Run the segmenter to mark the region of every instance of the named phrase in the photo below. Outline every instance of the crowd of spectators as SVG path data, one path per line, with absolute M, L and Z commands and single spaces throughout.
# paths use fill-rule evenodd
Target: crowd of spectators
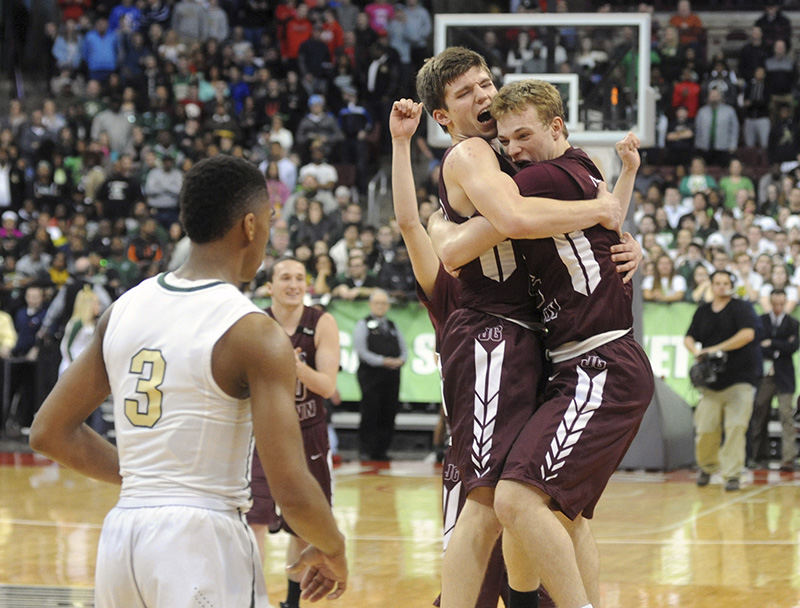
M 248 158 L 262 169 L 278 216 L 260 278 L 246 289 L 258 297 L 270 261 L 291 251 L 308 265 L 314 298 L 366 299 L 379 286 L 401 301 L 414 296 L 413 276 L 408 258 L 392 225 L 369 226 L 363 218 L 366 189 L 386 149 L 388 110 L 393 99 L 412 94 L 415 71 L 428 54 L 432 24 L 430 13 L 420 2 L 287 2 L 204 0 L 121 0 L 112 4 L 89 0 L 59 0 L 60 19 L 43 27 L 49 49 L 41 74 L 24 74 L 48 82 L 47 96 L 13 99 L 0 119 L 0 275 L 0 307 L 9 314 L 3 353 L 9 361 L 37 362 L 44 352 L 57 353 L 77 297 L 87 285 L 96 295 L 101 310 L 139 281 L 179 265 L 189 247 L 178 220 L 178 198 L 185 172 L 198 160 L 220 153 Z M 29 4 L 13 2 L 16 38 L 10 42 L 14 62 L 21 59 L 32 15 Z M 28 424 L 35 395 L 21 396 L 19 423 Z M 49 382 L 37 377 L 39 397 Z
M 772 289 L 786 289 L 789 314 L 798 303 L 797 287 L 800 283 L 800 130 L 797 122 L 798 66 L 792 45 L 792 24 L 777 2 L 767 2 L 762 14 L 751 24 L 748 40 L 731 57 L 704 55 L 704 25 L 687 0 L 678 0 L 674 14 L 654 26 L 651 80 L 657 92 L 657 146 L 644 152 L 645 161 L 636 181 L 633 228 L 645 252 L 642 288 L 646 302 L 709 302 L 712 298 L 709 275 L 719 269 L 729 270 L 736 276 L 736 294 L 767 310 Z
M 365 202 L 369 181 L 388 156 L 388 111 L 394 98 L 413 95 L 415 72 L 431 51 L 431 1 L 286 0 L 277 4 L 259 0 L 119 0 L 119 5 L 90 0 L 59 0 L 60 20 L 43 25 L 50 52 L 43 63 L 49 90 L 44 98 L 13 99 L 0 119 L 0 307 L 11 315 L 21 339 L 11 350 L 14 357 L 37 358 L 40 346 L 59 343 L 76 295 L 87 284 L 96 292 L 101 309 L 140 280 L 180 264 L 188 246 L 178 221 L 177 204 L 183 175 L 197 160 L 220 153 L 246 157 L 262 169 L 277 213 L 263 271 L 248 290 L 258 297 L 269 262 L 290 251 L 306 263 L 314 301 L 368 299 L 375 287 L 385 288 L 396 301 L 414 298 L 414 281 L 408 256 L 393 222 L 368 224 Z M 653 19 L 652 82 L 658 97 L 659 135 L 637 179 L 635 226 L 645 251 L 644 294 L 652 301 L 708 300 L 708 275 L 714 268 L 729 267 L 742 279 L 736 284 L 741 296 L 762 302 L 774 286 L 786 288 L 788 310 L 797 304 L 800 273 L 800 137 L 797 120 L 798 67 L 791 45 L 791 23 L 776 4 L 765 8 L 736 57 L 707 56 L 704 25 L 687 0 L 679 0 Z M 616 89 L 624 105 L 634 99 L 636 55 L 630 30 L 557 29 L 484 27 L 476 29 L 475 45 L 498 74 L 547 70 L 578 73 L 584 93 L 597 83 Z M 414 153 L 424 170 L 418 193 L 423 222 L 437 206 L 436 178 L 440 151 L 428 148 L 421 133 Z M 511 2 L 511 11 L 541 11 L 537 2 Z M 567 1 L 558 0 L 555 11 L 570 11 Z M 597 3 L 596 10 L 611 11 L 613 6 Z M 28 304 L 41 298 L 41 311 Z M 633 10 L 654 10 L 643 3 Z

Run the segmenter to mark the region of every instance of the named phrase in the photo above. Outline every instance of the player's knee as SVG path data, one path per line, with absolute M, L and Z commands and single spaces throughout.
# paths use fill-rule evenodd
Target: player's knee
M 463 509 L 459 515 L 459 522 L 464 521 L 464 525 L 475 531 L 479 531 L 485 535 L 497 537 L 501 530 L 500 524 L 495 514 L 493 505 L 494 499 L 494 493 L 492 488 L 475 488 L 468 496 Z
M 518 505 L 514 504 L 509 492 L 503 491 L 498 491 L 495 495 L 494 510 L 499 521 L 503 527 L 511 527 L 518 516 Z
M 581 538 L 591 533 L 588 520 L 581 515 L 576 516 L 574 519 L 570 519 L 562 513 L 558 513 L 559 520 L 573 539 L 574 540 Z
M 539 507 L 546 508 L 546 497 L 540 490 L 515 481 L 501 481 L 495 490 L 494 505 L 494 510 L 499 521 L 504 528 L 512 528 L 524 513 L 530 514 L 532 509 Z

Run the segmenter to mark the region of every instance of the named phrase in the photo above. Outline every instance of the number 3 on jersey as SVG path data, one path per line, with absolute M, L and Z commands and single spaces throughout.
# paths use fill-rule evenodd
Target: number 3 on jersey
M 163 394 L 158 387 L 163 383 L 166 363 L 160 351 L 148 349 L 141 349 L 131 360 L 129 372 L 139 377 L 136 386 L 136 393 L 142 396 L 135 399 L 125 399 L 125 415 L 134 426 L 151 428 L 158 422 L 162 413 L 162 400 Z

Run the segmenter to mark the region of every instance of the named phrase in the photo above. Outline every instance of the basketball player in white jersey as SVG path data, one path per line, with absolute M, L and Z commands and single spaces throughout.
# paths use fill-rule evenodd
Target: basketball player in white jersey
M 268 607 L 264 578 L 254 537 L 243 516 L 250 505 L 249 471 L 254 435 L 274 497 L 288 523 L 309 545 L 293 567 L 304 572 L 302 584 L 305 599 L 338 598 L 346 589 L 347 573 L 344 543 L 321 489 L 306 465 L 294 401 L 296 376 L 293 351 L 284 331 L 234 287 L 253 278 L 261 262 L 269 233 L 271 210 L 262 174 L 245 160 L 219 156 L 199 162 L 187 173 L 180 197 L 181 220 L 191 241 L 189 258 L 178 270 L 151 278 L 126 293 L 102 315 L 92 342 L 62 376 L 42 406 L 31 430 L 30 443 L 34 450 L 94 478 L 122 485 L 119 502 L 105 518 L 98 549 L 96 576 L 97 608 Z M 117 448 L 103 439 L 82 422 L 111 393 L 113 397 Z

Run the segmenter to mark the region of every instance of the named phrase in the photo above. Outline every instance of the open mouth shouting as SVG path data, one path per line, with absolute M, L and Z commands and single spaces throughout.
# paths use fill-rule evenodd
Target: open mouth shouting
M 491 114 L 488 109 L 486 109 L 478 114 L 477 118 L 480 123 L 485 123 L 491 120 L 492 118 Z

